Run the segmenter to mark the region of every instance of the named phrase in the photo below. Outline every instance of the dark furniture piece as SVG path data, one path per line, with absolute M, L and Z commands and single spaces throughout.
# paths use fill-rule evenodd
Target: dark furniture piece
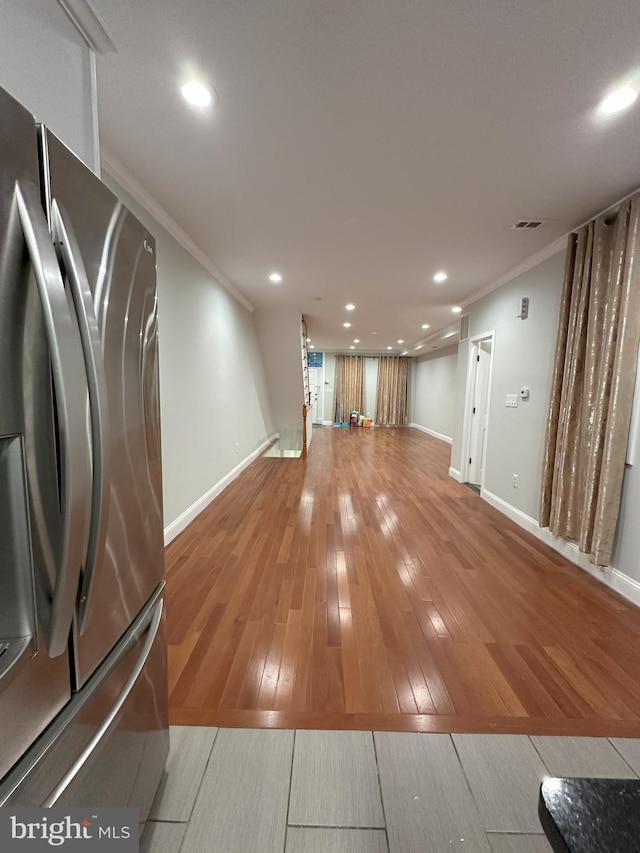
M 539 801 L 539 814 L 541 823 L 554 851 L 558 853 L 640 853 L 640 780 L 595 779 L 583 778 L 549 778 L 541 785 Z

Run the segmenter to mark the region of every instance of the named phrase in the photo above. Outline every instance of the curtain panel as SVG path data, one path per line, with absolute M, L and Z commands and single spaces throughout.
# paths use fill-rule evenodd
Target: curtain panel
M 545 445 L 540 514 L 540 523 L 555 535 L 573 539 L 597 566 L 610 564 L 619 513 L 640 336 L 640 193 L 622 205 L 618 213 L 601 216 L 569 238 Z
M 406 426 L 408 422 L 408 387 L 409 359 L 405 357 L 391 356 L 379 357 L 376 403 L 375 421 L 376 425 L 387 425 Z
M 349 422 L 351 411 L 362 412 L 364 404 L 364 361 L 362 356 L 352 356 L 336 355 L 335 360 L 335 405 L 334 422 L 339 423 Z

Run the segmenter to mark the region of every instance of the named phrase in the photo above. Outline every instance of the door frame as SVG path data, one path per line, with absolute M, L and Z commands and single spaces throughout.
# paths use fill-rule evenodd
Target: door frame
M 325 361 L 325 355 L 323 352 L 323 357 L 322 366 L 313 368 L 309 368 L 309 371 L 313 369 L 317 371 L 316 375 L 318 380 L 317 385 L 317 402 L 312 411 L 312 423 L 315 425 L 322 425 L 324 422 L 324 391 L 325 385 L 324 381 Z M 309 387 L 311 388 L 311 383 L 309 383 Z
M 467 482 L 469 475 L 469 454 L 471 442 L 472 422 L 472 410 L 476 384 L 477 364 L 477 351 L 481 343 L 491 340 L 491 350 L 489 368 L 486 415 L 487 423 L 481 465 L 482 473 L 480 486 L 482 491 L 485 485 L 486 459 L 490 419 L 490 410 L 495 344 L 495 329 L 469 337 L 468 362 L 467 367 L 463 425 L 462 457 L 460 470 L 462 482 Z

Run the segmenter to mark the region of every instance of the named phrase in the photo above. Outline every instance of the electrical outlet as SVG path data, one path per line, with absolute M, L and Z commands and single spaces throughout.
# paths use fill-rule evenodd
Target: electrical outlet
M 234 446 L 236 454 L 237 453 L 239 453 L 239 444 L 237 441 Z
M 514 472 L 512 479 L 512 485 L 514 488 L 518 488 L 518 474 L 515 474 Z

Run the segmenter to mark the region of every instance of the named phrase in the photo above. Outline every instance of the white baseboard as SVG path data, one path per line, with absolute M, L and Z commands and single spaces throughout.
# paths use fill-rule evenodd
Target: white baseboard
M 329 420 L 323 420 L 322 423 L 323 426 L 333 426 L 333 421 Z
M 452 467 L 450 467 L 448 472 L 450 476 L 458 482 L 461 483 L 463 482 L 462 475 L 460 471 Z
M 482 498 L 522 527 L 539 538 L 543 538 L 541 534 L 545 532 L 539 525 L 537 521 L 512 505 L 482 487 L 480 493 Z
M 452 438 L 450 437 L 432 430 L 416 423 L 409 423 L 409 427 L 416 429 L 429 435 L 433 437 L 446 442 L 452 445 Z
M 577 544 L 568 540 L 553 535 L 549 529 L 540 527 L 539 523 L 534 519 L 482 487 L 481 497 L 516 523 L 595 578 L 611 588 L 633 603 L 640 606 L 640 583 L 611 566 L 599 567 L 592 564 L 587 555 L 579 551 Z
M 194 520 L 228 485 L 278 438 L 279 434 L 275 433 L 215 484 L 211 488 L 164 529 L 164 542 L 166 546 Z

